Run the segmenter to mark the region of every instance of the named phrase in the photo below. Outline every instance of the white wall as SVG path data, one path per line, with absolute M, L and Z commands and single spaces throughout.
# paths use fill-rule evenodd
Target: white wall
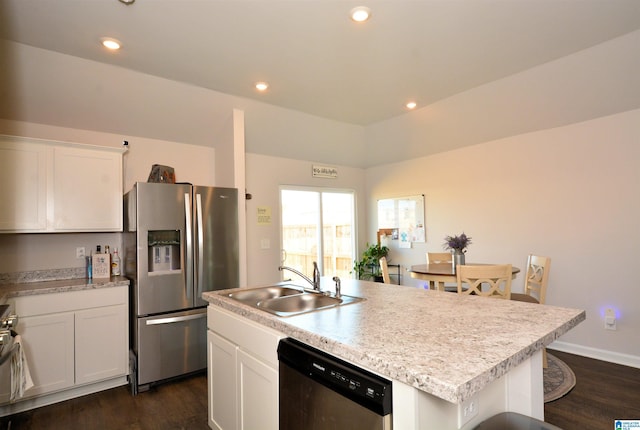
M 364 182 L 365 174 L 364 169 L 342 166 L 337 163 L 330 166 L 338 168 L 338 179 L 313 178 L 311 174 L 313 164 L 320 164 L 309 161 L 302 161 L 255 154 L 246 154 L 247 193 L 252 194 L 252 199 L 246 202 L 247 218 L 247 235 L 248 285 L 261 285 L 281 280 L 281 273 L 276 268 L 281 264 L 280 207 L 279 186 L 284 185 L 292 185 L 346 189 L 355 191 L 356 199 L 357 221 L 361 235 L 358 239 L 362 243 L 366 231 L 365 190 Z M 271 209 L 271 225 L 259 225 L 257 221 L 257 207 L 267 207 Z M 270 249 L 261 249 L 261 242 L 264 238 L 270 242 Z
M 562 127 L 511 137 L 418 159 L 367 169 L 366 180 L 368 191 L 369 237 L 375 237 L 376 199 L 420 193 L 425 193 L 427 242 L 408 250 L 393 249 L 391 255 L 394 262 L 408 266 L 424 262 L 424 251 L 441 251 L 444 236 L 464 232 L 473 238 L 466 261 L 508 263 L 524 268 L 528 253 L 550 256 L 552 261 L 547 299 L 547 304 L 586 309 L 587 320 L 561 338 L 563 342 L 580 345 L 582 352 L 640 366 L 640 305 L 635 267 L 640 254 L 640 110 L 628 112 Z M 618 315 L 618 331 L 605 331 L 603 313 L 606 307 L 614 308 Z M 523 279 L 521 274 L 513 286 L 517 290 L 522 290 Z M 403 283 L 420 285 L 406 276 Z

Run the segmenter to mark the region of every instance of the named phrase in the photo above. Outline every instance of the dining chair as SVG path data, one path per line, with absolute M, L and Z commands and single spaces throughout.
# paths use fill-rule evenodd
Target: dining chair
M 386 257 L 380 257 L 379 262 L 381 269 L 384 283 L 389 284 L 391 283 L 388 266 Z
M 452 263 L 452 254 L 448 252 L 426 252 L 426 260 L 427 264 L 435 264 Z
M 545 303 L 551 259 L 548 257 L 538 256 L 530 254 L 528 257 L 525 279 L 524 293 L 512 293 L 511 300 L 543 304 Z
M 510 299 L 511 294 L 512 268 L 512 264 L 505 264 L 503 265 L 458 265 L 456 268 L 457 288 L 458 294 L 473 294 L 488 297 Z M 483 284 L 487 284 L 488 288 L 483 288 Z M 467 289 L 463 289 L 466 283 Z
M 511 293 L 511 300 L 533 303 L 544 304 L 546 299 L 546 293 L 548 282 L 551 259 L 548 257 L 538 256 L 531 254 L 528 256 L 525 280 L 524 293 Z M 548 368 L 548 361 L 546 349 L 543 349 L 543 368 Z
M 452 253 L 448 252 L 426 252 L 426 260 L 427 264 L 452 264 Z M 443 283 L 444 291 L 449 292 L 457 292 L 457 284 L 449 284 Z

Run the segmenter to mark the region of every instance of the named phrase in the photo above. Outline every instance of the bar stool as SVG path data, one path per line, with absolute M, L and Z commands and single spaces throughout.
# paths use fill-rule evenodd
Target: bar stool
M 562 430 L 562 429 L 554 425 L 514 412 L 503 412 L 492 417 L 484 421 L 475 427 L 474 430 Z

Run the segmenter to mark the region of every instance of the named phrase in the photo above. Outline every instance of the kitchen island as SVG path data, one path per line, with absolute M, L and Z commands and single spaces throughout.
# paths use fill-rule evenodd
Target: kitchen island
M 254 336 L 279 338 L 291 337 L 387 378 L 393 380 L 393 427 L 405 430 L 428 428 L 471 428 L 484 419 L 499 412 L 512 410 L 543 420 L 542 349 L 585 319 L 585 312 L 580 310 L 417 289 L 409 287 L 351 280 L 343 280 L 341 293 L 366 298 L 364 302 L 283 318 L 252 307 L 227 297 L 230 290 L 206 293 L 202 296 L 209 301 L 209 332 L 223 341 L 242 329 L 227 329 L 234 320 L 259 329 Z M 257 358 L 268 365 L 278 362 L 273 342 L 266 342 Z M 334 291 L 334 284 L 330 278 L 322 278 L 321 290 Z M 263 339 L 246 339 L 247 346 Z M 277 380 L 277 366 L 270 378 Z M 212 428 L 224 427 L 209 421 Z

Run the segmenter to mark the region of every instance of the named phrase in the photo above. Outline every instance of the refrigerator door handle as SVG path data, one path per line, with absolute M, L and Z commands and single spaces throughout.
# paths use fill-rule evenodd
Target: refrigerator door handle
M 200 294 L 203 290 L 204 268 L 204 237 L 202 215 L 202 208 L 201 193 L 196 193 L 196 200 L 197 244 L 197 278 L 195 286 L 196 286 L 197 297 L 200 297 Z
M 184 271 L 185 275 L 185 290 L 187 298 L 191 299 L 191 295 L 193 282 L 193 244 L 192 237 L 193 239 L 192 227 L 191 200 L 191 193 L 184 193 L 185 215 L 186 226 L 185 231 L 185 238 L 186 246 L 185 253 L 186 267 Z
M 186 321 L 204 318 L 208 315 L 205 313 L 201 313 L 197 314 L 189 315 L 177 317 L 159 318 L 160 319 L 147 320 L 145 325 L 154 325 L 169 324 Z

